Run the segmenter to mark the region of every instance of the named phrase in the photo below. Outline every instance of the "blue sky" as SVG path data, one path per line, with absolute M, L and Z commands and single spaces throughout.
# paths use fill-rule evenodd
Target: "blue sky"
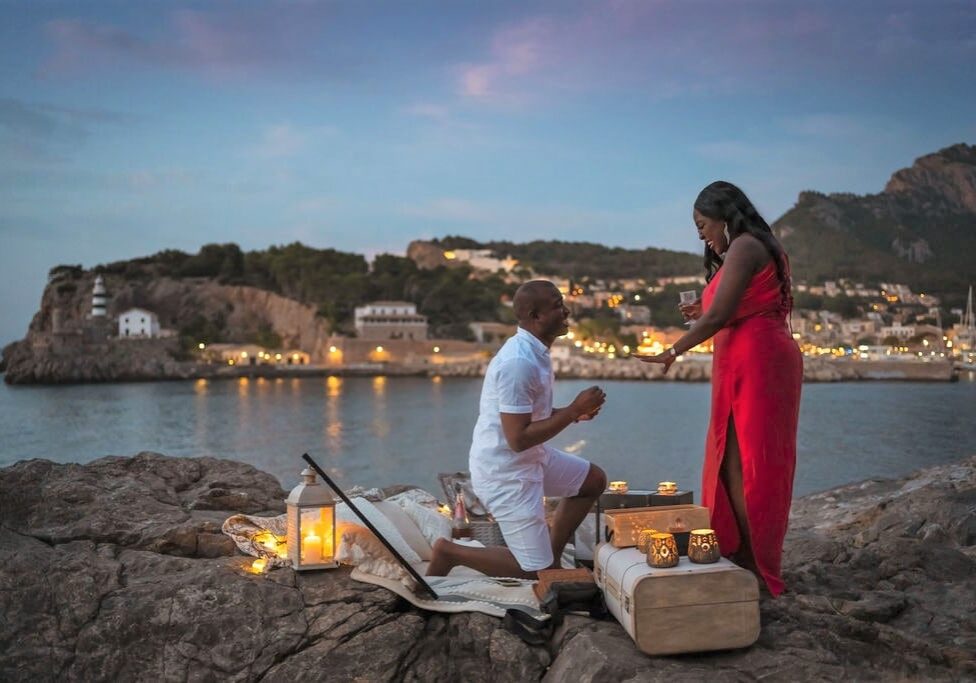
M 740 183 L 771 222 L 791 207 L 801 189 L 878 193 L 892 172 L 947 144 L 976 141 L 976 2 L 763 2 L 705 1 L 513 2 L 15 2 L 0 0 L 0 267 L 7 277 L 0 301 L 0 344 L 22 337 L 38 305 L 49 267 L 63 262 L 90 266 L 173 248 L 194 252 L 204 243 L 233 241 L 250 250 L 293 241 L 363 253 L 403 253 L 410 239 L 459 234 L 483 240 L 553 238 L 698 251 L 689 211 L 699 188 L 717 178 Z

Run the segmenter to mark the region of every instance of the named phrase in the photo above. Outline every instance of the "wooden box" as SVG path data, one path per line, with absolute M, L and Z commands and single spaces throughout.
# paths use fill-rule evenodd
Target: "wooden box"
M 694 504 L 694 493 L 690 491 L 678 491 L 673 494 L 667 494 L 653 493 L 649 498 L 648 506 L 670 506 L 684 504 Z
M 664 495 L 651 490 L 631 490 L 625 493 L 614 492 L 608 490 L 601 495 L 594 505 L 595 519 L 595 531 L 597 542 L 602 542 L 608 540 L 604 532 L 605 527 L 601 522 L 601 513 L 607 510 L 638 507 L 669 506 L 684 504 L 692 504 L 694 500 L 693 492 L 687 491 L 680 491 L 670 495 Z M 593 559 L 591 555 L 586 559 Z
M 657 491 L 633 489 L 624 493 L 613 491 L 606 491 L 598 498 L 597 505 L 598 510 L 649 506 L 652 497 Z
M 641 651 L 649 655 L 666 655 L 747 647 L 756 641 L 760 632 L 760 617 L 757 580 L 753 574 L 723 558 L 713 564 L 696 565 L 684 557 L 674 568 L 660 569 L 647 566 L 645 556 L 635 548 L 617 548 L 609 544 L 602 544 L 596 549 L 595 578 L 604 595 L 607 608 L 621 624 Z
M 613 510 L 604 510 L 605 526 L 605 539 L 615 547 L 622 548 L 636 545 L 639 532 L 646 528 L 652 528 L 662 532 L 689 532 L 693 529 L 710 527 L 710 515 L 708 509 L 697 505 L 675 505 Z

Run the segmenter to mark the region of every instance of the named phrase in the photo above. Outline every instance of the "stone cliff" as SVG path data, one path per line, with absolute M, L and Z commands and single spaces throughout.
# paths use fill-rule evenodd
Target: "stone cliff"
M 957 144 L 916 160 L 912 167 L 897 171 L 891 178 L 884 189 L 885 194 L 911 199 L 921 207 L 929 210 L 962 211 L 976 214 L 976 146 Z M 932 203 L 934 196 L 942 201 Z
M 107 457 L 85 465 L 61 465 L 43 460 L 22 461 L 0 472 L 0 680 L 15 680 L 452 681 L 590 681 L 771 680 L 778 681 L 897 680 L 972 680 L 976 675 L 976 457 L 922 471 L 898 481 L 867 481 L 795 500 L 783 559 L 787 591 L 780 599 L 761 599 L 762 632 L 758 642 L 746 650 L 653 659 L 639 653 L 617 622 L 570 616 L 547 646 L 529 646 L 502 628 L 500 619 L 478 614 L 445 615 L 421 612 L 385 589 L 352 581 L 346 569 L 299 574 L 280 568 L 263 577 L 245 572 L 249 562 L 220 531 L 221 522 L 232 513 L 278 514 L 285 493 L 273 477 L 244 464 L 207 458 L 184 459 L 144 453 L 134 457 Z
M 118 339 L 117 315 L 134 306 L 157 313 L 162 328 L 174 331 L 198 329 L 227 341 L 249 342 L 263 333 L 278 335 L 284 348 L 298 348 L 309 352 L 314 359 L 323 357 L 330 330 L 327 321 L 316 314 L 315 307 L 254 287 L 222 285 L 205 278 L 173 278 L 129 279 L 113 273 L 104 276 L 109 298 L 106 320 L 91 319 L 91 296 L 95 273 L 65 268 L 54 272 L 24 340 L 10 345 L 2 353 L 9 383 L 181 378 L 208 374 L 193 363 L 177 362 L 181 357 L 177 337 L 154 341 Z
M 954 306 L 963 297 L 973 275 L 969 256 L 976 248 L 976 173 L 976 145 L 957 144 L 919 158 L 909 167 L 896 171 L 881 192 L 862 196 L 846 193 L 801 192 L 796 204 L 772 225 L 790 255 L 795 279 L 813 282 L 847 277 L 867 282 L 904 282 L 921 291 L 933 293 L 952 300 Z

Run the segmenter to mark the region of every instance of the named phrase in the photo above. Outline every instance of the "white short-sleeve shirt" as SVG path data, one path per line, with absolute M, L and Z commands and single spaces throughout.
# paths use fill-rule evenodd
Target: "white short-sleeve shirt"
M 537 337 L 519 327 L 517 333 L 505 342 L 488 366 L 481 394 L 478 419 L 474 429 L 469 457 L 469 466 L 476 491 L 508 487 L 516 481 L 541 482 L 543 478 L 543 467 L 549 447 L 541 444 L 517 453 L 509 447 L 502 428 L 500 413 L 530 413 L 534 422 L 548 418 L 552 412 L 552 388 L 554 379 L 549 350 Z M 512 491 L 511 506 L 506 505 L 505 516 L 516 516 L 529 499 L 523 501 L 516 491 Z

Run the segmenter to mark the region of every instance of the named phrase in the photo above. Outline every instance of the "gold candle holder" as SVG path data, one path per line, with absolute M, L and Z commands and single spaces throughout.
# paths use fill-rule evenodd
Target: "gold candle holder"
M 641 530 L 638 534 L 636 548 L 643 554 L 647 554 L 651 541 L 652 535 L 658 533 L 657 529 L 646 528 Z
M 657 492 L 662 495 L 673 495 L 677 493 L 677 486 L 676 482 L 667 481 L 663 481 L 658 483 L 658 487 Z
M 629 487 L 627 481 L 610 481 L 608 487 L 611 492 L 624 494 L 629 491 Z
M 679 555 L 676 543 L 672 534 L 659 532 L 651 535 L 651 541 L 648 549 L 647 558 L 648 565 L 658 568 L 667 568 L 676 566 L 679 561 Z
M 690 532 L 688 552 L 688 557 L 690 561 L 701 564 L 705 564 L 717 562 L 720 558 L 720 550 L 715 532 L 711 529 L 695 529 Z

